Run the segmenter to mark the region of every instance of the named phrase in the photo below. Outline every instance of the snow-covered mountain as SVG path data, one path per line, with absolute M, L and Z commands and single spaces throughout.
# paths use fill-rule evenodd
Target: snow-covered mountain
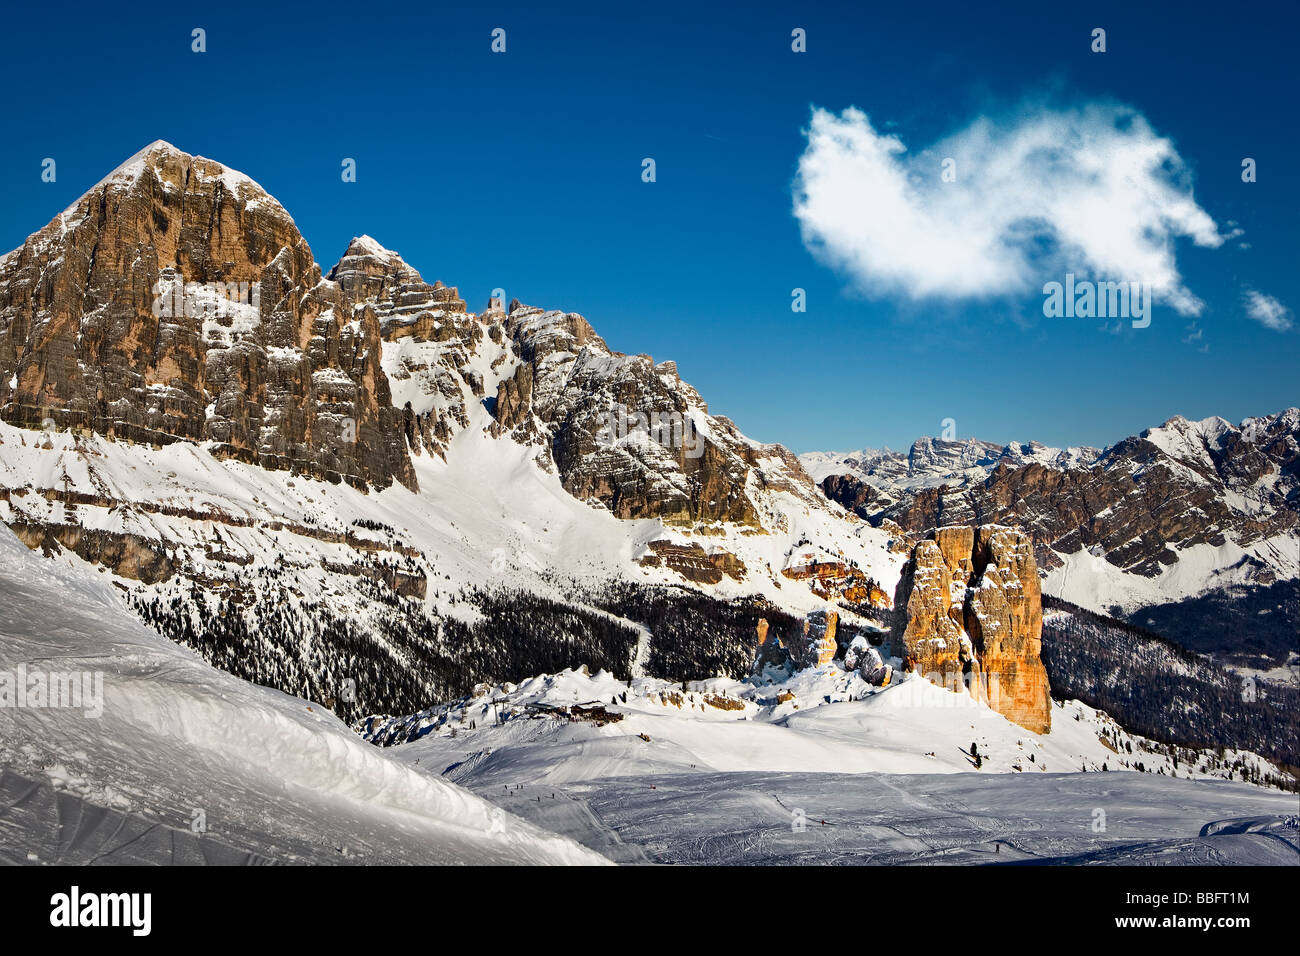
M 498 803 L 521 785 L 537 800 L 526 816 L 602 851 L 617 841 L 581 799 L 554 818 L 538 787 L 547 783 L 629 777 L 611 788 L 643 813 L 639 776 L 667 772 L 702 802 L 708 773 L 907 774 L 1010 771 L 981 800 L 1015 779 L 1091 769 L 1154 771 L 1175 788 L 1199 787 L 1191 801 L 1207 812 L 1204 827 L 1277 809 L 1245 784 L 1207 794 L 1200 778 L 1248 770 L 1251 780 L 1278 781 L 1278 768 L 1247 752 L 1224 759 L 1126 735 L 1106 716 L 1076 702 L 1052 701 L 1038 656 L 1042 622 L 1034 560 L 1111 600 L 1119 582 L 1156 581 L 1163 593 L 1178 572 L 1201 589 L 1225 561 L 1260 579 L 1296 574 L 1280 553 L 1295 540 L 1296 410 L 1238 427 L 1170 425 L 1106 451 L 919 441 L 905 457 L 888 451 L 800 461 L 783 447 L 750 440 L 680 377 L 673 362 L 614 352 L 581 315 L 492 300 L 474 313 L 454 287 L 428 281 L 414 267 L 367 235 L 354 239 L 333 268 L 321 268 L 287 211 L 250 178 L 161 142 L 150 144 L 0 262 L 0 586 L 12 591 L 14 612 L 0 623 L 0 660 L 32 665 L 50 657 L 105 662 L 105 714 L 96 724 L 59 710 L 2 713 L 1 794 L 34 785 L 110 809 L 128 833 L 157 827 L 174 845 L 192 803 L 209 823 L 220 859 L 580 862 L 591 857 L 433 778 L 461 779 Z M 1056 719 L 1009 723 L 1018 711 L 941 689 L 905 671 L 935 656 L 956 672 L 1025 672 L 1035 706 Z M 890 633 L 901 639 L 896 681 L 879 691 L 843 667 L 840 640 L 879 645 Z M 816 665 L 783 676 L 753 675 L 755 640 L 782 647 L 819 624 Z M 1134 799 L 1183 806 L 1189 790 L 1125 782 Z M 303 796 L 300 815 L 266 823 L 274 796 Z M 1189 822 L 1169 827 L 1191 857 L 1207 849 Z M 407 742 L 390 753 L 349 736 L 340 717 L 377 742 Z M 50 827 L 49 816 L 30 812 L 14 829 Z M 199 798 L 201 770 L 222 780 Z M 1086 559 L 1103 564 L 1091 580 L 1077 570 Z M 818 786 L 812 776 L 793 781 L 799 792 Z
M 1052 448 L 1037 442 L 998 445 L 976 439 L 952 440 L 924 437 L 915 441 L 907 453 L 870 449 L 844 453 L 810 452 L 799 456 L 800 462 L 819 485 L 828 477 L 836 475 L 854 475 L 872 485 L 877 491 L 889 494 L 892 500 L 908 492 L 986 477 L 1002 463 L 1014 467 L 1035 462 L 1058 467 L 1067 467 L 1096 459 L 1100 452 L 1090 447 Z
M 902 562 L 888 531 L 868 527 L 825 498 L 786 449 L 751 441 L 680 379 L 673 363 L 613 352 L 580 315 L 491 301 L 483 312 L 469 312 L 456 289 L 433 283 L 370 237 L 355 238 L 334 268 L 321 270 L 287 212 L 248 177 L 161 142 L 149 146 L 2 261 L 0 279 L 0 516 L 31 548 L 73 554 L 108 571 L 147 621 L 234 674 L 327 702 L 348 716 L 416 710 L 487 679 L 515 679 L 584 662 L 626 674 L 649 664 L 670 678 L 730 670 L 746 656 L 757 617 L 774 608 L 798 615 L 850 594 L 870 615 L 889 599 Z M 707 617 L 735 620 L 690 651 L 665 637 L 701 611 L 671 597 L 706 593 Z
M 1300 576 L 1300 408 L 1233 424 L 1216 417 L 1193 423 L 1179 416 L 1102 451 L 1087 448 L 1051 449 L 1037 444 L 998 446 L 972 440 L 954 443 L 922 438 L 906 456 L 890 452 L 864 456 L 806 455 L 801 458 L 829 496 L 874 524 L 895 524 L 915 535 L 945 524 L 992 522 L 1022 527 L 1033 537 L 1047 592 L 1098 611 L 1121 607 L 1126 613 L 1234 585 L 1265 586 Z

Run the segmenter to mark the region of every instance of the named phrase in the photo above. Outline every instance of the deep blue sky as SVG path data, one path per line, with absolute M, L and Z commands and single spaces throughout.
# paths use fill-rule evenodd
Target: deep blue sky
M 959 437 L 1104 445 L 1176 414 L 1240 418 L 1300 404 L 1300 329 L 1276 333 L 1245 317 L 1240 289 L 1257 287 L 1295 310 L 1300 304 L 1296 232 L 1300 199 L 1294 46 L 1300 15 L 1263 5 L 1042 3 L 803 4 L 602 4 L 422 5 L 405 14 L 386 4 L 318 4 L 298 12 L 262 5 L 31 5 L 7 11 L 0 52 L 6 111 L 0 157 L 0 251 L 15 247 L 125 158 L 158 137 L 248 173 L 286 205 L 326 270 L 356 234 L 368 233 L 481 308 L 494 286 L 530 304 L 582 312 L 615 349 L 677 359 L 682 375 L 753 437 L 802 450 L 906 445 L 955 418 Z M 1200 318 L 1209 353 L 1181 343 L 1187 320 L 1157 305 L 1151 328 L 1107 336 L 1091 320 L 1042 318 L 1040 301 L 921 303 L 861 294 L 803 247 L 790 190 L 813 104 L 838 112 L 852 104 L 917 148 L 983 114 L 1046 93 L 1069 105 L 1110 98 L 1137 108 L 1176 147 L 1195 175 L 1195 199 L 1219 224 L 1236 219 L 1252 248 L 1178 249 L 1180 273 L 1208 308 Z M 1089 53 L 1092 27 L 1108 29 L 1108 53 Z M 1240 182 L 1242 156 L 1258 159 L 1259 182 Z M 507 29 L 508 53 L 490 53 L 490 30 Z M 807 29 L 808 53 L 790 52 L 791 28 Z M 190 30 L 207 29 L 208 53 L 191 53 Z M 357 159 L 358 183 L 340 181 L 341 158 Z M 807 289 L 808 312 L 790 312 L 791 288 Z M 57 183 L 40 182 L 42 158 L 57 159 Z M 641 159 L 656 158 L 658 182 L 641 182 Z

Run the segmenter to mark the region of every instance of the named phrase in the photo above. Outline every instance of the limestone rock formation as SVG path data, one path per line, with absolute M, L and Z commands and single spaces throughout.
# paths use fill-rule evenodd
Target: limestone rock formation
M 858 671 L 862 679 L 877 686 L 887 686 L 892 680 L 892 667 L 884 662 L 878 650 L 862 635 L 854 638 L 846 651 L 844 661 L 846 669 Z
M 758 673 L 768 666 L 798 669 L 821 666 L 829 663 L 835 658 L 838 648 L 836 639 L 838 616 L 835 610 L 825 609 L 811 612 L 783 637 L 771 628 L 767 619 L 760 619 L 757 626 L 753 670 Z
M 1042 610 L 1040 585 L 1031 542 L 1024 533 L 992 525 L 979 528 L 973 551 L 974 566 L 984 568 L 971 590 L 965 609 L 966 629 L 979 656 L 983 674 L 983 688 L 990 706 L 1013 721 L 1040 734 L 1050 729 L 1050 690 L 1041 656 Z
M 0 258 L 0 417 L 31 428 L 44 422 L 146 443 L 208 442 L 218 455 L 360 485 L 416 484 L 412 453 L 445 456 L 449 443 L 485 408 L 492 417 L 491 433 L 535 448 L 539 466 L 557 472 L 567 491 L 622 518 L 657 518 L 679 525 L 730 524 L 760 530 L 781 530 L 787 518 L 771 499 L 785 492 L 817 509 L 827 503 L 795 457 L 782 447 L 751 442 L 680 379 L 675 363 L 612 352 L 582 316 L 492 300 L 482 313 L 471 313 L 455 288 L 426 281 L 398 255 L 367 236 L 357 237 L 326 276 L 286 210 L 251 178 L 159 141 L 128 160 L 20 248 Z
M 841 560 L 826 559 L 815 555 L 796 554 L 781 572 L 782 576 L 791 580 L 808 581 L 810 589 L 817 597 L 830 602 L 844 601 L 851 605 L 880 610 L 890 609 L 890 598 L 876 580 L 856 566 Z
M 782 667 L 788 665 L 789 657 L 778 635 L 770 629 L 770 625 L 766 618 L 760 618 L 756 625 L 756 637 L 753 668 L 753 673 L 761 673 L 767 666 Z
M 744 563 L 731 553 L 721 549 L 705 550 L 700 544 L 680 545 L 664 540 L 656 540 L 648 544 L 649 553 L 638 562 L 645 567 L 666 567 L 674 571 L 686 580 L 696 583 L 718 584 L 725 575 L 737 580 L 743 579 L 746 569 Z
M 762 445 L 745 438 L 730 420 L 711 414 L 698 392 L 680 378 L 675 364 L 612 351 L 581 315 L 537 309 L 513 303 L 503 328 L 520 360 L 513 373 L 498 385 L 494 411 L 500 433 L 539 447 L 539 462 L 558 471 L 566 490 L 581 500 L 601 503 L 619 518 L 659 518 L 679 526 L 714 522 L 770 528 L 782 521 L 753 492 L 788 492 L 815 507 L 820 494 L 796 458 L 780 445 Z
M 487 391 L 479 360 L 493 332 L 489 317 L 470 314 L 456 289 L 438 281 L 431 285 L 397 254 L 367 236 L 354 238 L 344 255 L 329 272 L 329 279 L 338 283 L 354 312 L 371 307 L 379 320 L 384 369 L 388 376 L 393 405 L 401 409 L 403 431 L 411 450 L 445 457 L 447 444 L 456 433 L 468 427 L 470 405 L 483 399 Z
M 965 526 L 937 528 L 933 536 L 917 543 L 900 579 L 894 605 L 899 609 L 893 633 L 893 653 L 910 660 L 924 676 L 950 689 L 965 690 L 1017 724 L 1040 734 L 1050 729 L 1050 693 L 1041 655 L 1042 610 L 1040 585 L 1031 542 L 1023 532 L 989 524 L 978 529 Z
M 395 479 L 413 487 L 414 478 L 380 362 L 380 327 L 372 309 L 349 311 L 339 286 L 323 281 L 310 249 L 287 212 L 252 179 L 158 141 L 131 158 L 13 252 L 0 259 L 0 417 L 28 427 L 44 422 L 157 445 L 182 440 L 213 442 L 217 452 L 272 468 L 287 468 L 324 478 L 385 486 Z
M 838 613 L 832 610 L 820 610 L 809 613 L 803 621 L 800 632 L 789 638 L 788 647 L 792 661 L 796 667 L 802 668 L 822 666 L 829 663 L 834 659 L 837 649 L 837 644 L 835 638 L 838 620 Z

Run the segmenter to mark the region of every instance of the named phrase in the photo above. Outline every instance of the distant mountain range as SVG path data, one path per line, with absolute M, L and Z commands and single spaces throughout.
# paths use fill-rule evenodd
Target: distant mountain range
M 1300 408 L 1232 424 L 1218 417 L 1196 422 L 1177 417 L 1103 450 L 1087 448 L 1054 449 L 1035 443 L 1000 446 L 985 442 L 921 439 L 905 454 L 890 451 L 802 455 L 800 460 L 832 499 L 875 525 L 895 525 L 914 535 L 942 525 L 994 522 L 1023 528 L 1032 536 L 1047 591 L 1084 607 L 1132 613 L 1142 607 L 1193 597 L 1221 587 L 1266 587 L 1300 575 Z

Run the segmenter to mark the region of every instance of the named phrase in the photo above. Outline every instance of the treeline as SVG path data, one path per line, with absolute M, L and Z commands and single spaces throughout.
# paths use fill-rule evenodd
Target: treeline
M 1236 585 L 1172 603 L 1145 607 L 1129 615 L 1129 620 L 1162 632 L 1177 634 L 1180 643 L 1191 650 L 1209 653 L 1234 665 L 1267 668 L 1285 663 L 1290 653 L 1300 649 L 1300 580 L 1286 580 L 1267 585 Z
M 249 593 L 210 599 L 207 595 L 134 596 L 131 603 L 144 621 L 169 639 L 193 649 L 213 666 L 251 682 L 322 703 L 347 721 L 389 706 L 401 712 L 425 706 L 457 670 L 456 661 L 441 650 L 446 642 L 440 622 L 425 618 L 411 619 L 385 611 L 381 619 L 364 622 L 338 614 L 333 607 L 317 602 L 293 600 L 288 593 Z
M 252 586 L 217 596 L 200 591 L 166 596 L 136 594 L 130 599 L 138 615 L 159 633 L 198 652 L 209 663 L 235 676 L 325 704 L 347 723 L 372 714 L 409 714 L 468 693 L 477 682 L 515 681 L 584 664 L 609 670 L 626 680 L 639 631 L 600 612 L 566 605 L 531 593 L 474 591 L 460 597 L 472 624 L 457 616 L 432 614 L 422 601 L 397 595 L 382 581 L 357 578 L 361 601 L 349 611 L 338 604 L 299 599 L 276 581 L 274 570 Z
M 588 598 L 589 602 L 625 619 L 639 623 L 652 632 L 646 671 L 657 677 L 672 680 L 700 680 L 722 675 L 740 677 L 749 673 L 753 660 L 758 620 L 766 618 L 774 634 L 793 634 L 800 621 L 757 596 L 723 601 L 684 587 L 619 582 Z
M 1294 769 L 1300 762 L 1300 689 L 1272 682 L 1249 682 L 1163 636 L 1129 623 L 1110 618 L 1045 595 L 1044 612 L 1065 611 L 1044 616 L 1042 652 L 1054 699 L 1075 698 L 1106 712 L 1129 731 L 1167 744 L 1198 748 L 1233 748 L 1253 751 Z
M 635 627 L 593 610 L 558 602 L 531 592 L 474 590 L 464 599 L 479 610 L 483 617 L 469 625 L 456 618 L 443 618 L 450 645 L 466 668 L 458 689 L 446 696 L 457 697 L 469 691 L 476 682 L 518 681 L 544 673 L 551 673 L 586 664 L 591 670 L 606 669 L 623 681 L 629 678 L 630 663 L 640 634 Z

